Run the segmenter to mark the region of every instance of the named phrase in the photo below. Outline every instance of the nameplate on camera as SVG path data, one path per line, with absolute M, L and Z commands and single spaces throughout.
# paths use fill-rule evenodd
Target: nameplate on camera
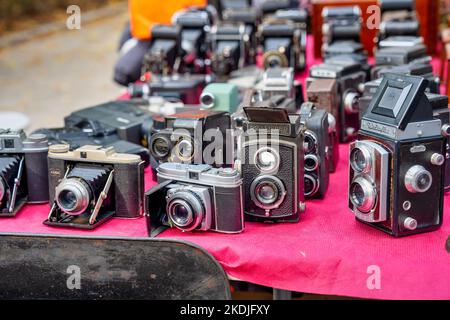
M 271 133 L 271 132 L 279 134 L 279 135 L 288 136 L 291 134 L 291 125 L 289 124 L 283 124 L 277 123 L 276 125 L 268 123 L 249 123 L 247 126 L 247 130 L 252 129 L 258 132 L 261 131 L 267 131 L 267 133 Z
M 370 121 L 366 120 L 362 120 L 361 125 L 361 129 L 365 131 L 366 131 L 383 135 L 395 139 L 397 135 L 397 129 L 394 127 L 389 126 L 375 122 Z

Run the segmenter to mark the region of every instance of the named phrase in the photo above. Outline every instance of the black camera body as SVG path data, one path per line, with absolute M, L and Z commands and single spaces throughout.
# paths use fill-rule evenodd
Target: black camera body
M 175 227 L 183 231 L 213 231 L 223 233 L 241 233 L 244 229 L 243 199 L 242 192 L 242 180 L 238 171 L 231 168 L 213 168 L 208 165 L 194 165 L 170 163 L 164 163 L 158 167 L 158 185 L 149 190 L 145 196 L 145 209 L 149 236 L 155 236 L 168 227 Z
M 147 100 L 135 99 L 133 100 L 117 100 L 79 110 L 72 113 L 64 118 L 64 124 L 66 129 L 78 129 L 83 131 L 97 133 L 102 132 L 106 135 L 115 134 L 121 139 L 136 144 L 145 146 L 147 133 L 146 127 L 151 120 L 153 114 L 148 110 L 149 104 Z
M 239 159 L 244 185 L 244 200 L 246 219 L 251 221 L 272 222 L 299 222 L 300 214 L 305 210 L 304 193 L 304 149 L 303 145 L 305 126 L 301 123 L 299 115 L 289 115 L 286 110 L 278 108 L 253 106 L 243 107 L 246 115 L 243 125 L 243 133 Z
M 419 45 L 406 47 L 386 47 L 378 49 L 375 53 L 375 62 L 376 66 L 373 70 L 372 80 L 376 78 L 377 69 L 386 66 L 396 66 L 410 64 L 429 64 L 432 59 L 427 53 L 426 47 L 422 44 Z
M 419 36 L 420 27 L 415 10 L 415 0 L 380 0 L 380 8 L 382 12 L 381 20 L 378 37 L 378 42 L 392 36 Z
M 450 108 L 448 108 L 448 97 L 444 95 L 435 94 L 427 93 L 427 97 L 432 107 L 434 117 L 441 120 L 442 126 L 442 135 L 447 139 L 446 144 L 446 148 L 445 159 L 446 157 L 445 167 L 444 192 L 450 192 Z
M 49 148 L 48 165 L 49 193 L 52 206 L 48 219 L 43 223 L 50 226 L 89 229 L 94 229 L 114 216 L 125 218 L 137 218 L 143 215 L 144 176 L 144 164 L 140 157 L 133 155 L 116 153 L 114 148 L 102 148 L 98 146 L 85 146 L 70 152 L 68 145 L 54 145 Z
M 150 47 L 144 57 L 142 71 L 143 74 L 150 72 L 153 74 L 162 74 L 166 75 L 178 71 L 177 69 L 180 62 L 176 62 L 182 54 L 181 41 L 181 27 L 174 25 L 162 25 L 158 24 L 153 26 L 151 32 L 151 42 Z
M 445 153 L 445 140 L 441 133 L 442 124 L 440 120 L 433 117 L 433 110 L 425 92 L 428 81 L 420 77 L 395 74 L 386 74 L 370 104 L 368 110 L 362 120 L 360 133 L 357 140 L 350 145 L 349 205 L 357 220 L 397 237 L 410 235 L 438 229 L 442 223 L 443 213 L 443 193 Z
M 152 76 L 151 80 L 148 84 L 148 89 L 149 95 L 162 97 L 171 100 L 177 100 L 182 102 L 185 104 L 199 104 L 199 98 L 206 84 L 213 80 L 210 76 L 197 74 L 175 74 L 168 76 Z
M 353 62 L 344 61 L 335 64 L 325 63 L 311 67 L 310 72 L 310 76 L 307 80 L 308 84 L 312 82 L 316 79 L 336 79 L 338 88 L 338 96 L 340 97 L 338 122 L 340 132 L 339 134 L 341 142 L 346 142 L 355 138 L 360 125 L 359 122 L 359 113 L 358 102 L 360 94 L 360 87 L 366 80 L 366 74 L 359 63 Z
M 339 118 L 339 100 L 337 88 L 337 81 L 334 79 L 315 79 L 307 88 L 307 95 L 308 101 L 312 102 L 316 108 L 318 108 L 326 110 L 328 115 L 328 133 L 329 137 L 328 139 L 329 143 L 328 147 L 330 160 L 329 163 L 329 168 L 330 172 L 335 172 L 339 161 L 339 129 L 340 125 L 338 120 Z
M 264 68 L 286 68 L 290 67 L 297 71 L 301 70 L 305 67 L 306 59 L 306 29 L 302 29 L 299 24 L 287 19 L 270 19 L 261 24 L 258 31 L 259 42 L 260 42 L 264 53 L 263 58 L 263 62 Z
M 316 108 L 314 104 L 310 102 L 305 102 L 301 107 L 300 112 L 301 120 L 306 128 L 304 135 L 304 181 L 305 185 L 304 189 L 306 198 L 316 198 L 323 199 L 329 186 L 330 159 L 332 150 L 330 149 L 328 117 L 328 112 L 323 109 Z
M 6 129 L 0 129 L 0 217 L 14 217 L 26 203 L 44 203 L 49 201 L 48 187 L 47 166 L 48 143 L 45 135 L 37 134 L 30 135 L 28 139 L 23 131 L 17 131 Z
M 164 128 L 155 131 L 150 138 L 149 145 L 150 153 L 155 163 L 174 162 L 192 164 L 208 164 L 220 167 L 224 165 L 233 162 L 228 160 L 227 153 L 227 135 L 231 125 L 230 115 L 226 112 L 207 110 L 191 110 L 193 111 L 182 112 L 165 117 Z M 211 150 L 212 154 L 207 154 L 208 146 L 212 146 L 211 141 L 207 141 L 206 132 L 214 133 L 221 136 L 222 142 L 213 140 L 217 144 L 215 149 Z M 211 159 L 204 158 L 210 155 Z
M 349 41 L 358 42 L 360 41 L 361 23 L 361 9 L 357 6 L 345 6 L 343 7 L 325 7 L 322 12 L 322 15 L 324 22 L 322 26 L 322 33 L 324 37 L 323 41 L 325 45 L 344 40 Z
M 254 33 L 254 29 L 250 24 L 241 22 L 237 24 L 233 22 L 223 22 L 213 26 L 210 33 L 212 53 L 211 58 L 211 68 L 213 73 L 220 79 L 226 78 L 234 71 L 254 63 L 255 53 L 252 49 L 252 34 Z
M 183 72 L 198 74 L 207 72 L 207 67 L 206 59 L 208 59 L 209 47 L 207 40 L 207 34 L 214 22 L 215 18 L 212 12 L 204 8 L 197 8 L 193 7 L 175 14 L 173 18 L 173 23 L 181 28 L 181 47 L 183 54 L 180 70 Z

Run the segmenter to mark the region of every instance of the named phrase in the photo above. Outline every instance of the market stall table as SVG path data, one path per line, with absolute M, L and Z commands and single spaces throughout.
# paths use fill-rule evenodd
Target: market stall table
M 445 196 L 444 224 L 439 231 L 397 239 L 356 221 L 347 206 L 348 170 L 348 145 L 340 145 L 340 161 L 336 172 L 331 175 L 329 188 L 325 200 L 312 200 L 307 202 L 307 208 L 299 223 L 289 224 L 273 224 L 247 223 L 245 231 L 241 234 L 231 235 L 208 232 L 184 233 L 178 230 L 169 230 L 161 234 L 160 238 L 173 238 L 197 244 L 211 253 L 222 266 L 230 278 L 280 289 L 302 292 L 380 299 L 450 299 L 450 255 L 445 248 L 446 241 L 450 233 L 450 194 Z M 144 219 L 126 220 L 115 218 L 93 231 L 51 228 L 42 224 L 49 212 L 49 205 L 28 205 L 15 219 L 0 219 L 0 233 L 26 233 L 126 237 L 147 237 L 146 223 Z M 312 45 L 308 45 L 308 66 L 320 61 L 313 60 Z M 151 171 L 146 171 L 146 191 L 152 186 Z M 307 70 L 298 77 L 304 80 Z M 434 59 L 435 72 L 439 69 Z

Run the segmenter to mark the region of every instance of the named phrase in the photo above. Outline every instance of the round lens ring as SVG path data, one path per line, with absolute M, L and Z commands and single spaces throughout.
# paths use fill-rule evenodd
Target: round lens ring
M 361 177 L 357 177 L 352 183 L 350 187 L 350 200 L 355 207 L 362 213 L 368 213 L 375 207 L 376 201 L 376 191 L 371 183 L 366 179 Z
M 168 218 L 174 226 L 183 231 L 192 231 L 201 225 L 205 212 L 200 198 L 190 191 L 186 190 L 168 190 L 166 210 Z
M 316 171 L 319 166 L 319 162 L 318 158 L 314 155 L 310 154 L 305 156 L 305 161 L 304 166 L 306 171 Z
M 250 187 L 250 196 L 253 202 L 259 207 L 265 210 L 269 210 L 273 209 L 278 208 L 285 198 L 286 194 L 286 190 L 284 185 L 280 179 L 275 176 L 263 175 L 256 178 L 252 183 Z
M 317 193 L 319 186 L 318 182 L 316 178 L 308 174 L 305 174 L 304 179 L 304 195 L 308 197 L 310 197 Z
M 155 158 L 164 158 L 168 156 L 170 152 L 170 144 L 169 140 L 165 137 L 161 136 L 158 136 L 153 139 L 151 147 L 151 150 Z
M 188 162 L 192 160 L 194 152 L 194 147 L 191 141 L 192 140 L 185 139 L 181 139 L 176 146 L 176 153 L 178 158 L 184 162 Z
M 308 154 L 309 153 L 313 153 L 317 148 L 317 140 L 314 134 L 308 130 L 305 132 L 304 139 L 304 152 Z
M 367 148 L 363 146 L 358 146 L 360 147 L 356 147 L 351 151 L 350 158 L 350 163 L 354 171 L 367 173 L 370 171 L 371 167 L 371 157 L 370 153 Z
M 176 226 L 180 228 L 185 228 L 189 226 L 194 220 L 194 215 L 192 209 L 186 201 L 180 200 L 174 200 L 171 205 L 169 210 L 169 215 L 171 219 Z
M 256 151 L 255 156 L 255 161 L 254 161 L 256 165 L 260 171 L 268 173 L 272 173 L 278 170 L 280 163 L 280 157 L 278 153 L 275 149 L 267 147 L 264 147 Z
M 205 92 L 201 94 L 200 98 L 200 102 L 203 108 L 207 108 L 208 109 L 214 107 L 215 102 L 215 98 L 214 95 L 208 92 Z
M 56 192 L 55 196 L 57 205 L 61 210 L 67 214 L 72 215 L 79 215 L 84 213 L 87 209 L 91 200 L 91 193 L 90 188 L 83 180 L 76 178 L 67 178 L 62 181 L 56 188 Z
M 414 165 L 408 170 L 405 175 L 405 186 L 408 191 L 412 193 L 422 193 L 428 191 L 432 185 L 432 181 L 433 181 L 431 173 L 422 166 L 418 165 Z

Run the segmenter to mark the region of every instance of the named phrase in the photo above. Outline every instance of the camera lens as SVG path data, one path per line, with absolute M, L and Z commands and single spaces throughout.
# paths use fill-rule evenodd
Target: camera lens
M 351 114 L 358 113 L 359 111 L 359 95 L 357 92 L 351 91 L 346 94 L 345 93 L 344 102 L 344 108 L 346 112 Z
M 194 153 L 194 149 L 193 145 L 191 141 L 187 139 L 183 139 L 177 144 L 176 149 L 178 158 L 184 162 L 190 162 L 192 159 Z
M 370 170 L 371 166 L 371 159 L 370 152 L 364 147 L 356 147 L 351 151 L 350 158 L 350 163 L 353 169 L 358 172 L 363 172 L 367 173 Z
M 319 161 L 317 157 L 314 155 L 310 154 L 305 156 L 305 164 L 304 164 L 306 172 L 307 171 L 312 171 L 316 170 L 319 166 Z
M 272 56 L 268 58 L 267 64 L 269 68 L 275 68 L 280 67 L 282 63 L 280 58 L 276 56 Z
M 209 108 L 207 109 L 214 107 L 215 99 L 214 95 L 208 92 L 205 92 L 201 94 L 200 98 L 200 102 L 203 108 Z
M 187 205 L 183 204 L 176 204 L 172 209 L 172 213 L 171 215 L 174 222 L 177 226 L 181 227 L 185 227 L 192 223 L 193 219 L 193 215 L 192 211 Z
M 319 187 L 317 179 L 314 176 L 307 174 L 304 177 L 304 195 L 307 196 L 313 196 L 317 191 Z
M 155 158 L 162 158 L 167 157 L 170 151 L 170 141 L 165 137 L 155 137 L 152 142 L 151 149 L 152 152 Z
M 171 193 L 169 192 L 168 194 L 166 210 L 169 220 L 178 228 L 184 231 L 191 231 L 197 228 L 201 223 L 203 219 L 204 215 L 204 207 L 200 198 L 194 193 L 187 190 L 181 190 Z
M 352 183 L 350 187 L 350 200 L 353 204 L 359 211 L 363 213 L 367 213 L 371 211 L 374 207 L 376 202 L 376 192 L 373 186 L 367 179 L 361 177 L 357 177 Z
M 305 153 L 312 153 L 316 150 L 317 144 L 317 140 L 312 132 L 311 132 L 307 130 L 305 133 L 304 140 L 304 149 Z
M 414 193 L 422 193 L 428 191 L 432 184 L 432 176 L 430 172 L 426 170 L 423 166 L 415 165 L 408 170 L 405 176 L 405 186 L 409 192 Z
M 254 203 L 259 207 L 266 210 L 276 208 L 283 202 L 286 194 L 286 191 L 284 185 L 281 180 L 274 176 L 268 176 L 260 176 L 251 183 L 250 190 L 250 195 Z
M 64 180 L 56 187 L 56 200 L 57 204 L 62 211 L 70 215 L 79 215 L 85 212 L 88 206 L 91 201 L 91 192 L 89 187 L 83 180 L 76 178 L 69 178 Z
M 259 149 L 256 153 L 255 158 L 255 162 L 258 167 L 261 171 L 268 172 L 274 171 L 279 167 L 280 159 L 278 154 L 275 150 L 271 148 L 266 147 Z

